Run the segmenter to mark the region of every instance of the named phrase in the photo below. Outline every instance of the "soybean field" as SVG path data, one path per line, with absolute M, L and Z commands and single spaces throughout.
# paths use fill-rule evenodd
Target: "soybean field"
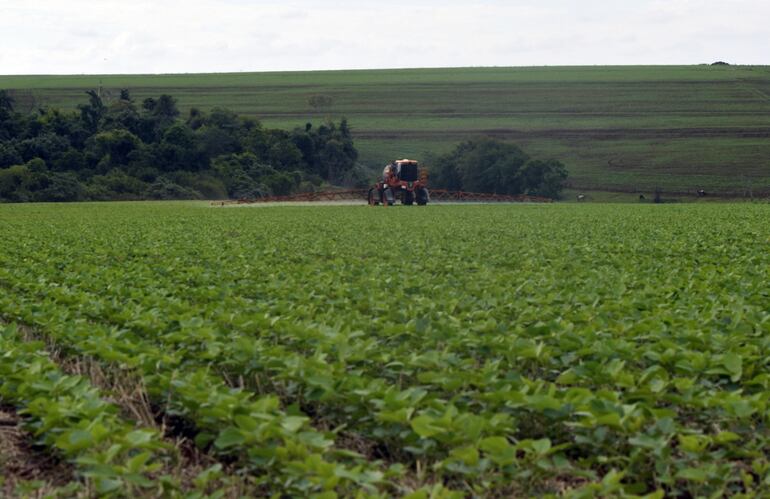
M 592 497 L 770 495 L 770 356 L 770 226 L 770 206 L 762 204 L 627 205 L 434 205 L 425 207 L 307 206 L 232 208 L 193 202 L 161 203 L 51 204 L 0 205 L 0 416 L 18 422 L 19 434 L 0 433 L 0 456 L 0 495 L 155 497 L 399 497 L 422 498 L 540 496 Z

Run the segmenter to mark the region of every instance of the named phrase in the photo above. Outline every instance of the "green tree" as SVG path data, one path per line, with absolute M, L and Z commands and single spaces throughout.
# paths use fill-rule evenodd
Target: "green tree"
M 105 112 L 105 106 L 98 92 L 94 90 L 89 90 L 85 92 L 89 97 L 89 103 L 78 105 L 81 115 L 81 119 L 86 129 L 93 133 L 99 130 L 101 120 Z
M 241 122 L 237 114 L 231 110 L 217 107 L 214 107 L 206 117 L 204 121 L 204 125 L 215 127 L 223 130 L 227 130 L 233 132 L 237 132 L 241 127 Z
M 269 189 L 264 185 L 264 179 L 277 172 L 272 167 L 262 164 L 255 154 L 246 151 L 246 153 L 225 155 L 214 159 L 213 164 L 214 170 L 223 181 L 231 198 L 256 198 L 270 193 Z
M 70 148 L 64 152 L 51 162 L 51 170 L 62 171 L 78 172 L 86 168 L 86 162 L 84 154 L 80 151 L 74 148 Z
M 139 138 L 127 130 L 119 129 L 97 133 L 88 140 L 88 147 L 93 155 L 103 159 L 108 156 L 108 165 L 123 165 L 127 164 L 128 157 L 131 152 L 141 147 L 142 143 Z
M 29 189 L 33 182 L 31 173 L 26 165 L 16 165 L 9 168 L 0 170 L 0 200 L 15 202 L 22 202 L 30 200 Z
M 268 153 L 269 164 L 275 168 L 281 170 L 290 170 L 301 169 L 303 166 L 303 157 L 302 153 L 296 145 L 289 140 L 281 140 L 275 142 L 270 149 Z
M 102 130 L 117 129 L 124 129 L 128 130 L 136 135 L 141 135 L 143 128 L 142 118 L 132 100 L 122 98 L 111 103 L 106 109 L 103 115 L 102 122 Z
M 436 166 L 431 177 L 431 184 L 448 189 L 511 195 L 526 194 L 557 198 L 567 177 L 567 171 L 563 164 L 554 160 L 533 160 L 521 149 L 515 145 L 490 138 L 462 142 L 450 153 L 435 159 Z
M 161 143 L 156 145 L 154 152 L 157 165 L 164 171 L 183 170 L 202 170 L 208 166 L 208 161 L 202 149 L 200 137 L 190 127 L 183 123 L 178 122 L 164 131 Z
M 558 199 L 564 186 L 564 183 L 568 176 L 568 173 L 564 165 L 559 161 L 551 159 L 546 161 L 536 160 L 531 161 L 525 165 L 520 174 L 526 187 L 526 193 L 532 195 Z
M 345 119 L 337 123 L 328 121 L 317 127 L 308 124 L 291 132 L 264 128 L 257 120 L 241 117 L 228 109 L 218 108 L 206 113 L 193 109 L 186 120 L 180 120 L 176 100 L 168 95 L 145 99 L 138 107 L 126 88 L 117 97 L 106 102 L 97 90 L 87 90 L 88 101 L 78 106 L 78 113 L 46 108 L 23 113 L 14 110 L 8 92 L 0 92 L 0 169 L 19 166 L 3 174 L 4 200 L 132 199 L 205 195 L 212 198 L 230 197 L 253 197 L 272 193 L 287 194 L 302 189 L 315 191 L 325 180 L 350 185 L 366 184 L 368 175 L 355 164 L 358 154 L 353 144 L 350 127 Z
M 171 123 L 178 117 L 180 113 L 177 107 L 176 99 L 171 96 L 163 93 L 156 102 L 151 113 L 165 123 Z
M 30 128 L 39 128 L 35 134 L 39 136 L 47 134 L 57 136 L 65 141 L 73 147 L 81 149 L 90 135 L 90 132 L 85 128 L 81 119 L 75 114 L 71 113 L 67 113 L 58 109 L 46 109 L 45 112 L 34 118 L 34 121 L 30 122 Z
M 21 155 L 16 148 L 13 143 L 9 142 L 3 143 L 0 142 L 0 168 L 3 168 L 23 163 L 23 159 Z
M 142 104 L 144 111 L 142 115 L 142 131 L 140 134 L 145 140 L 152 141 L 159 140 L 164 130 L 174 124 L 180 113 L 178 109 L 176 99 L 169 95 L 163 94 L 158 99 L 150 98 L 145 99 Z
M 78 180 L 75 174 L 70 172 L 48 172 L 42 180 L 40 188 L 36 189 L 33 195 L 34 201 L 43 202 L 57 202 L 78 201 L 82 199 L 84 191 L 84 187 Z
M 55 133 L 47 132 L 39 135 L 22 141 L 18 144 L 17 149 L 25 160 L 30 160 L 37 157 L 49 161 L 60 156 L 70 148 L 70 143 L 66 136 L 59 135 Z
M 270 191 L 273 195 L 280 196 L 284 196 L 290 194 L 296 188 L 297 188 L 301 180 L 301 176 L 287 172 L 276 172 L 262 178 L 263 183 Z
M 193 189 L 181 186 L 164 177 L 160 177 L 149 186 L 145 192 L 145 198 L 160 200 L 177 199 L 202 199 L 201 194 Z
M 202 152 L 209 158 L 215 158 L 219 156 L 234 153 L 239 153 L 243 150 L 239 139 L 227 131 L 216 127 L 204 126 L 196 131 Z
M 341 141 L 336 139 L 332 139 L 327 141 L 320 154 L 321 163 L 325 170 L 325 178 L 330 181 L 334 181 L 340 178 L 353 168 L 355 161 L 347 152 L 345 148 L 345 144 Z
M 518 174 L 520 169 L 529 159 L 528 155 L 515 145 L 492 139 L 481 139 L 463 143 L 457 146 L 454 151 L 438 159 L 439 167 L 436 177 L 436 181 L 450 189 L 501 194 L 521 194 L 524 189 Z
M 115 168 L 103 175 L 95 175 L 90 179 L 90 183 L 88 189 L 90 199 L 109 200 L 121 199 L 125 200 L 140 199 L 147 187 L 146 183 L 132 176 L 127 175 L 123 170 Z

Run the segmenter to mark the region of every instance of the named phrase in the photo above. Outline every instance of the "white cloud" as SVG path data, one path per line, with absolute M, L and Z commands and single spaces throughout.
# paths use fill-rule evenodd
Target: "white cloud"
M 738 63 L 768 64 L 766 48 L 770 33 L 766 20 L 770 17 L 770 2 L 759 0 L 583 0 L 504 1 L 500 0 L 396 0 L 389 2 L 295 0 L 291 1 L 201 0 L 72 1 L 30 0 L 20 6 L 18 1 L 0 0 L 0 74 L 183 72 L 356 68 L 510 65 L 696 63 L 722 59 Z

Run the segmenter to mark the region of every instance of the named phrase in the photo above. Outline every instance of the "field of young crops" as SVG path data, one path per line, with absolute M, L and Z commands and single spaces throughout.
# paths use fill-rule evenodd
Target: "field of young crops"
M 97 494 L 210 497 L 276 493 L 292 496 L 386 496 L 435 497 L 565 495 L 581 497 L 637 495 L 706 496 L 729 494 L 770 494 L 770 306 L 770 205 L 485 205 L 376 208 L 357 206 L 222 208 L 193 203 L 108 204 L 0 206 L 0 409 L 19 416 L 35 450 L 71 464 L 66 480 L 26 482 L 5 472 L 0 458 L 0 495 L 41 487 L 67 497 Z

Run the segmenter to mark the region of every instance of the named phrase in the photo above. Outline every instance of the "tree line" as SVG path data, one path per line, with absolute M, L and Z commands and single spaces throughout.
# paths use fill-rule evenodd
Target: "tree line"
M 162 199 L 236 199 L 314 191 L 329 185 L 365 187 L 376 175 L 357 162 L 358 156 L 347 120 L 327 121 L 317 127 L 310 123 L 291 131 L 266 128 L 258 120 L 239 116 L 229 109 L 215 108 L 207 112 L 194 108 L 182 117 L 174 97 L 165 95 L 136 102 L 128 90 L 121 90 L 117 98 L 104 99 L 97 90 L 87 90 L 87 100 L 70 112 L 48 107 L 25 113 L 14 110 L 14 100 L 7 91 L 0 90 L 0 202 Z M 558 161 L 533 159 L 516 145 L 488 138 L 462 142 L 450 153 L 421 161 L 430 169 L 430 185 L 435 188 L 504 194 L 525 194 L 558 198 L 567 176 L 565 166 Z
M 13 99 L 7 91 L 0 90 L 0 201 L 56 201 L 142 199 L 217 199 L 283 195 L 302 190 L 316 190 L 325 183 L 354 185 L 364 183 L 369 179 L 356 162 L 358 157 L 347 121 L 328 121 L 316 127 L 309 123 L 291 131 L 266 128 L 257 120 L 240 116 L 229 110 L 218 107 L 206 112 L 193 108 L 183 118 L 173 97 L 166 94 L 137 103 L 127 90 L 122 90 L 118 98 L 106 100 L 94 89 L 87 92 L 87 100 L 71 113 L 48 107 L 29 114 L 15 111 Z
M 552 159 L 545 160 L 532 158 L 516 145 L 490 138 L 483 138 L 460 143 L 452 152 L 436 158 L 432 161 L 436 166 L 435 171 L 431 172 L 431 184 L 437 187 L 474 192 L 515 195 L 524 194 L 558 199 L 568 176 L 567 169 L 563 163 Z

